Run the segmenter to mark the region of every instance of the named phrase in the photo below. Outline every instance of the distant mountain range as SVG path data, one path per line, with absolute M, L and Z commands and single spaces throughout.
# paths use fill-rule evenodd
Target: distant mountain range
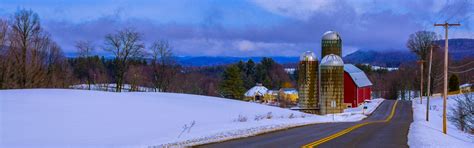
M 344 57 L 344 61 L 350 63 L 367 63 L 373 65 L 385 66 L 390 67 L 398 67 L 401 63 L 413 61 L 417 60 L 417 56 L 413 53 L 406 49 L 404 50 L 386 50 L 382 51 L 372 50 L 359 50 Z M 449 39 L 449 51 L 450 57 L 454 60 L 461 60 L 468 57 L 474 57 L 474 39 Z M 440 40 L 436 42 L 444 49 L 444 40 Z
M 236 63 L 240 61 L 245 61 L 245 62 L 251 59 L 255 62 L 260 62 L 263 57 L 218 57 L 204 56 L 201 56 L 197 57 L 178 57 L 176 58 L 178 62 L 182 65 L 187 66 L 212 66 L 229 64 Z M 297 57 L 270 57 L 278 63 L 283 64 L 290 63 L 294 63 L 298 62 L 299 58 Z
M 474 39 L 449 39 L 449 52 L 450 56 L 456 60 L 460 60 L 467 57 L 474 57 Z M 439 40 L 441 41 L 437 41 L 437 42 L 444 50 L 444 40 Z
M 381 50 L 369 49 L 363 49 L 347 55 L 343 58 L 345 63 L 364 63 L 374 65 L 390 67 L 398 67 L 401 63 L 406 62 L 415 61 L 417 58 L 415 54 L 406 49 Z M 241 61 L 247 61 L 251 58 L 254 62 L 258 62 L 264 57 L 230 57 L 208 56 L 182 56 L 180 57 L 176 57 L 177 62 L 185 66 L 210 66 L 223 65 L 235 63 Z M 450 56 L 455 60 L 460 60 L 467 57 L 474 57 L 474 39 L 450 39 L 449 42 Z M 299 61 L 299 57 L 285 57 L 282 56 L 278 57 L 270 57 L 280 64 L 296 63 Z M 444 39 L 436 42 L 444 49 Z M 70 55 L 67 57 L 75 57 L 75 55 Z
M 345 63 L 365 63 L 373 65 L 392 67 L 397 67 L 402 63 L 404 62 L 415 61 L 417 58 L 415 54 L 407 50 L 393 50 L 389 51 L 387 50 L 383 51 L 369 50 L 359 50 L 355 52 L 345 56 L 343 59 Z

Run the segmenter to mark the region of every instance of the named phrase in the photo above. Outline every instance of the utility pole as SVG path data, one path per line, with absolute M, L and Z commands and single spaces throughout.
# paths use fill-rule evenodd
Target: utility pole
M 426 62 L 422 59 L 417 62 L 420 64 L 421 73 L 420 76 L 421 79 L 420 84 L 420 104 L 422 104 L 423 90 L 423 76 L 424 70 L 423 72 L 424 62 Z
M 448 64 L 448 30 L 450 26 L 460 26 L 460 24 L 450 24 L 447 22 L 446 22 L 442 24 L 434 24 L 434 26 L 443 26 L 445 29 L 445 48 L 444 67 L 444 80 L 443 99 L 443 133 L 446 134 L 447 134 L 446 116 L 447 98 L 447 82 Z
M 430 95 L 430 89 L 431 75 L 432 59 L 433 45 L 431 45 L 430 48 L 430 54 L 429 63 L 428 76 L 427 80 L 428 78 L 427 86 L 428 84 L 427 93 L 427 103 L 426 107 L 427 105 L 426 112 L 426 121 L 429 121 L 429 109 L 430 97 L 431 93 Z

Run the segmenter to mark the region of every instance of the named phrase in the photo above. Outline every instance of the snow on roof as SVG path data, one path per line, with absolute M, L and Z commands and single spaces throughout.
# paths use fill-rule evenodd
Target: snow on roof
M 285 94 L 298 94 L 298 91 L 296 89 L 292 88 L 284 88 L 282 89 Z
M 256 85 L 258 86 L 255 86 L 248 90 L 244 95 L 247 97 L 252 97 L 256 95 L 263 95 L 267 93 L 268 89 L 265 87 L 260 85 Z
M 316 61 L 317 59 L 314 53 L 310 51 L 307 51 L 303 53 L 300 57 L 300 61 Z
M 341 57 L 337 56 L 339 55 L 329 54 L 331 55 L 326 55 L 321 61 L 321 66 L 343 66 L 344 63 Z
M 460 85 L 460 88 L 469 87 L 473 86 L 472 85 L 472 84 L 467 83 L 465 84 Z
M 328 31 L 324 33 L 322 39 L 325 40 L 340 40 L 340 37 L 338 33 L 334 31 Z
M 372 84 L 364 72 L 355 66 L 351 64 L 344 64 L 344 71 L 348 73 L 357 86 L 360 87 L 371 86 Z

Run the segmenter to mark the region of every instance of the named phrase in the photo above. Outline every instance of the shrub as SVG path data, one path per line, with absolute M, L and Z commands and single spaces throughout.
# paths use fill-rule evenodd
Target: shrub
M 241 115 L 240 114 L 236 120 L 238 122 L 246 122 L 248 120 L 246 116 Z
M 451 109 L 451 113 L 448 117 L 449 121 L 451 121 L 456 127 L 462 131 L 473 133 L 474 127 L 474 101 L 472 97 L 472 93 L 467 93 L 463 94 L 463 97 L 458 97 L 455 99 L 456 103 L 453 107 L 449 108 Z
M 296 118 L 296 116 L 292 113 L 291 113 L 288 118 L 291 119 Z
M 272 112 L 268 112 L 266 116 L 266 119 L 272 119 L 273 117 Z

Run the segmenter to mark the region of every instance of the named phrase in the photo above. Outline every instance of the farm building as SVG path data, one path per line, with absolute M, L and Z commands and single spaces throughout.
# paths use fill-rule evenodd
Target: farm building
M 269 90 L 260 83 L 257 83 L 256 86 L 253 87 L 247 91 L 244 95 L 244 100 L 249 101 L 257 102 L 261 102 L 265 99 L 265 95 L 266 95 L 268 91 Z
M 364 99 L 365 100 L 371 99 L 371 88 L 372 84 L 364 72 L 355 66 L 351 64 L 344 64 L 344 102 L 347 108 L 348 107 L 356 107 L 363 103 Z
M 255 87 L 250 88 L 244 95 L 244 100 L 247 101 L 278 105 L 278 104 L 282 102 L 286 102 L 288 106 L 292 106 L 292 104 L 296 104 L 296 102 L 298 99 L 298 92 L 296 89 L 292 88 L 282 88 L 278 90 L 270 90 L 268 89 L 260 83 L 257 83 Z

